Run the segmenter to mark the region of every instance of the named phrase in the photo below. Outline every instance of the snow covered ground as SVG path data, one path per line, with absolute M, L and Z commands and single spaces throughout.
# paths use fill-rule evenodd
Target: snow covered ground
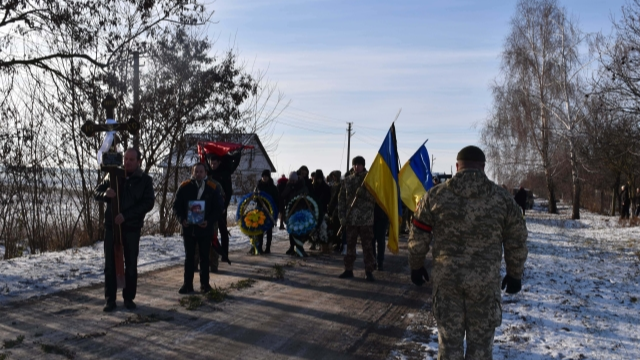
M 561 215 L 549 215 L 537 208 L 527 213 L 529 255 L 523 281 L 523 290 L 515 295 L 503 295 L 503 323 L 496 331 L 494 359 L 517 359 L 530 360 L 553 359 L 640 359 L 640 245 L 640 227 L 630 227 L 614 218 L 582 212 L 582 220 L 569 221 L 569 208 L 561 208 Z M 100 242 L 91 247 L 28 256 L 7 260 L 0 260 L 0 304 L 103 282 L 103 244 Z M 172 237 L 146 236 L 141 238 L 139 268 L 143 272 L 182 263 L 184 254 L 181 237 L 177 235 Z M 424 359 L 435 359 L 437 352 L 437 331 L 427 312 L 420 314 L 407 314 L 408 318 L 423 319 L 407 329 L 406 336 L 398 344 L 415 343 Z M 230 249 L 249 250 L 249 240 L 234 226 L 231 230 Z M 416 343 L 415 333 L 433 333 L 429 342 Z M 286 231 L 274 231 L 274 241 L 286 241 Z M 393 352 L 390 358 L 404 358 L 401 352 Z
M 103 242 L 99 242 L 92 246 L 47 253 L 25 256 L 8 260 L 0 260 L 0 304 L 47 294 L 63 290 L 67 290 L 103 282 L 104 277 L 103 272 L 104 267 Z M 173 265 L 182 264 L 184 260 L 184 247 L 180 234 L 171 237 L 153 236 L 141 236 L 138 268 L 138 272 L 142 273 Z M 246 249 L 250 249 L 249 238 L 240 232 L 239 226 L 229 227 L 230 233 L 230 251 Z M 288 239 L 285 229 L 281 231 L 274 229 L 273 242 Z M 0 245 L 0 259 L 5 250 Z
M 503 322 L 496 332 L 494 348 L 494 359 L 514 359 L 531 360 L 554 359 L 640 359 L 640 268 L 640 226 L 629 227 L 628 222 L 619 223 L 617 218 L 581 212 L 581 221 L 565 220 L 570 218 L 569 208 L 563 207 L 560 215 L 545 214 L 539 207 L 527 213 L 529 257 L 526 264 L 522 291 L 516 295 L 503 295 Z M 435 359 L 437 355 L 437 331 L 431 319 L 430 324 L 431 341 L 417 344 L 424 359 Z M 413 325 L 407 329 L 406 337 L 399 343 L 400 347 L 416 340 L 417 326 Z M 405 358 L 400 352 L 393 352 L 390 358 Z M 410 317 L 418 317 L 422 314 L 409 314 Z

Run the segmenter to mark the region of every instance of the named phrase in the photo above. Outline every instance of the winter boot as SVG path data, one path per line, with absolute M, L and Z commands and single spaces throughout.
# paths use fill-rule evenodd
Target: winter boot
M 178 293 L 181 294 L 186 294 L 193 293 L 194 291 L 193 285 L 183 284 L 181 288 L 179 289 Z
M 341 275 L 340 273 L 339 278 L 344 278 L 342 279 L 349 278 L 353 278 L 354 276 L 353 271 L 351 270 L 345 270 Z
M 365 280 L 370 282 L 374 282 L 375 280 L 375 279 L 372 272 L 365 272 Z

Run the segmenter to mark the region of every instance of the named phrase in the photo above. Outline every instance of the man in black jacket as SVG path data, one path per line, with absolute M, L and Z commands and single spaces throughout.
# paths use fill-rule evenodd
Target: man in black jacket
M 527 204 L 527 194 L 526 190 L 522 187 L 520 187 L 514 197 L 515 202 L 521 207 L 524 216 L 525 212 Z
M 155 198 L 152 178 L 141 170 L 141 153 L 136 149 L 130 148 L 124 154 L 124 166 L 126 177 L 122 183 L 118 184 L 120 188 L 120 212 L 114 219 L 116 225 L 120 225 L 124 253 L 125 279 L 126 285 L 122 292 L 125 308 L 130 309 L 135 309 L 136 305 L 133 301 L 136 295 L 137 283 L 137 260 L 139 252 L 139 241 L 146 213 L 153 209 Z M 113 234 L 114 236 L 114 226 L 112 219 L 111 201 L 116 195 L 115 188 L 117 184 L 111 184 L 109 179 L 105 179 L 94 191 L 94 199 L 107 203 L 105 215 L 105 237 L 104 242 L 105 264 L 105 292 L 106 304 L 103 311 L 110 312 L 116 309 L 116 298 L 117 286 Z
M 200 266 L 200 289 L 204 294 L 212 289 L 209 283 L 209 253 L 213 236 L 215 222 L 219 219 L 224 202 L 219 188 L 211 181 L 206 178 L 205 164 L 199 163 L 192 168 L 192 178 L 182 183 L 177 191 L 173 207 L 173 211 L 182 226 L 182 232 L 185 250 L 184 277 L 183 285 L 179 290 L 180 294 L 193 293 L 194 259 L 196 244 L 198 245 Z M 198 223 L 191 222 L 189 216 L 190 205 L 191 201 L 204 201 L 204 219 Z
M 261 179 L 258 183 L 257 188 L 259 191 L 267 193 L 271 197 L 274 202 L 275 207 L 279 202 L 279 193 L 277 188 L 272 179 L 270 170 L 263 170 Z M 258 248 L 259 253 L 270 254 L 270 248 L 272 240 L 272 234 L 273 226 L 266 231 L 266 236 L 267 240 L 265 249 L 263 251 L 263 243 L 264 233 L 260 235 L 259 239 Z M 277 218 L 273 220 L 277 222 Z
M 219 218 L 218 223 L 220 234 L 220 249 L 215 249 L 222 256 L 222 260 L 230 263 L 228 258 L 229 242 L 229 233 L 227 227 L 227 211 L 233 192 L 233 188 L 231 176 L 240 163 L 242 147 L 233 153 L 228 154 L 222 157 L 212 153 L 207 155 L 209 168 L 208 173 L 208 178 L 215 180 L 221 184 L 225 195 L 223 212 Z

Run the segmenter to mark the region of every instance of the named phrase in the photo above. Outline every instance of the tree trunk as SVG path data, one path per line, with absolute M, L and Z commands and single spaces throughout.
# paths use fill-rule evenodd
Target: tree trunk
M 572 175 L 573 198 L 572 215 L 572 219 L 575 220 L 580 219 L 580 208 L 581 186 L 578 171 L 578 165 L 576 155 L 575 145 L 573 139 L 570 139 L 569 143 L 570 147 L 570 159 Z
M 617 171 L 615 182 L 613 188 L 613 193 L 611 205 L 611 210 L 610 212 L 611 216 L 616 216 L 617 200 L 619 196 L 618 191 L 620 187 L 620 181 L 621 173 Z

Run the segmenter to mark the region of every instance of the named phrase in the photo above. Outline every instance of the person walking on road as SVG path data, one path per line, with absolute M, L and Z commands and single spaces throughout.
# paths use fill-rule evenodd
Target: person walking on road
M 522 213 L 524 216 L 527 205 L 527 193 L 524 187 L 520 187 L 514 197 L 515 202 L 520 206 L 522 210 Z
M 484 172 L 486 159 L 482 150 L 474 146 L 467 146 L 458 153 L 455 176 L 444 184 L 433 188 L 422 197 L 414 215 L 408 245 L 412 282 L 419 286 L 430 279 L 424 265 L 425 255 L 432 249 L 433 261 L 433 313 L 437 324 L 439 339 L 438 359 L 445 360 L 473 359 L 478 360 L 491 359 L 495 330 L 502 322 L 500 288 L 512 295 L 520 291 L 525 262 L 528 254 L 526 243 L 527 229 L 520 209 L 510 193 L 488 179 Z M 506 266 L 506 275 L 500 283 L 500 272 L 503 249 Z M 466 336 L 466 355 L 464 344 Z

